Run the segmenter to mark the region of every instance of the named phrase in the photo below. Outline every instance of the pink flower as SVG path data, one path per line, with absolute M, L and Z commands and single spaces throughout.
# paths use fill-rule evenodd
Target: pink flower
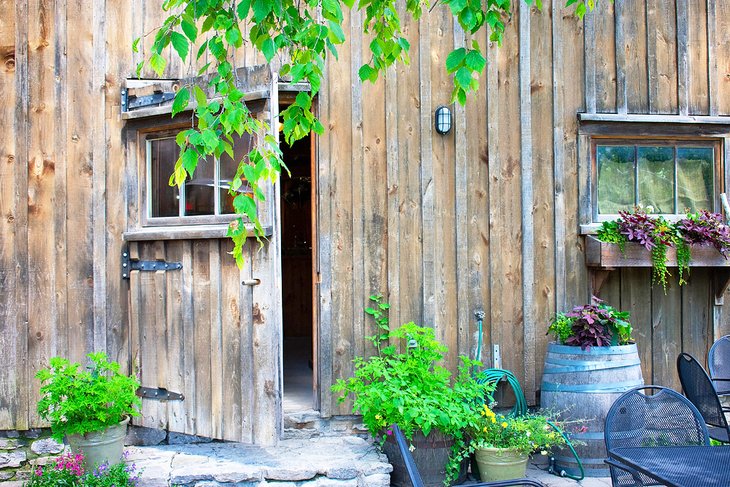
M 393 431 L 389 429 L 390 430 L 386 430 L 386 434 L 389 436 L 391 436 L 393 433 Z
M 43 475 L 43 471 L 41 466 L 37 466 L 36 471 L 35 469 L 35 473 L 37 476 L 41 476 Z

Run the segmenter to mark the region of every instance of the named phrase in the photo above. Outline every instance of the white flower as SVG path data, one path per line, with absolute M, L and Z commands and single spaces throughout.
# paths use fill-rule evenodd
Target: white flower
M 412 452 L 416 449 L 415 446 L 411 444 L 409 447 L 409 451 Z
M 528 438 L 531 434 L 531 433 L 530 431 L 526 431 L 525 433 L 527 437 L 528 435 Z
M 541 453 L 541 455 L 545 456 L 549 453 L 545 450 L 543 450 L 539 453 Z

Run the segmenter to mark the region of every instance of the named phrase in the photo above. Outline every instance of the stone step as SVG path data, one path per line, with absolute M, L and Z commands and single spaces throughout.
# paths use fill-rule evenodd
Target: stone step
M 137 471 L 141 471 L 140 485 L 146 487 L 165 487 L 264 486 L 274 483 L 278 486 L 325 487 L 386 487 L 390 485 L 390 473 L 392 469 L 386 458 L 370 441 L 354 436 L 304 438 L 282 440 L 277 447 L 264 447 L 224 442 L 201 444 L 142 447 L 128 447 L 128 461 L 135 464 Z

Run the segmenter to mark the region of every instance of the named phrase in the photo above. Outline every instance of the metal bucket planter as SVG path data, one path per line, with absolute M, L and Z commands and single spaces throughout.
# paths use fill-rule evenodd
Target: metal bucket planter
M 124 441 L 129 420 L 128 417 L 117 425 L 112 426 L 102 431 L 90 432 L 83 435 L 67 435 L 67 439 L 73 452 L 84 454 L 84 468 L 89 471 L 105 462 L 111 465 L 118 463 L 122 461 Z
M 581 420 L 577 425 L 571 425 L 568 429 L 571 439 L 581 442 L 575 447 L 584 467 L 586 476 L 609 476 L 608 468 L 603 461 L 607 457 L 604 441 L 604 421 L 609 408 L 622 393 L 631 388 L 644 385 L 636 344 L 608 347 L 593 347 L 588 351 L 575 346 L 567 346 L 550 343 L 547 350 L 541 390 L 541 407 L 557 413 L 560 420 L 567 421 Z M 573 475 L 581 473 L 570 450 L 564 449 L 555 455 L 559 468 Z
M 411 443 L 415 448 L 411 453 L 426 487 L 443 487 L 446 474 L 445 470 L 454 440 L 433 429 L 427 437 L 420 432 L 414 433 Z M 412 487 L 404 462 L 393 436 L 387 436 L 383 448 L 393 468 L 391 475 L 391 487 Z M 460 477 L 456 483 L 462 482 L 466 476 L 466 467 L 469 463 L 464 463 Z
M 485 482 L 501 480 L 507 480 L 525 477 L 529 455 L 515 450 L 498 448 L 485 448 L 476 450 L 475 455 L 481 481 Z

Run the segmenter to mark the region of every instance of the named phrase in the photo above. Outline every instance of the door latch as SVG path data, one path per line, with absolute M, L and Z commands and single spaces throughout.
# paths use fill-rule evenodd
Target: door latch
M 168 262 L 160 260 L 148 261 L 143 260 L 131 259 L 128 250 L 124 249 L 122 252 L 122 279 L 129 279 L 130 272 L 134 270 L 145 271 L 158 271 L 177 270 L 182 269 L 182 263 L 178 262 Z

